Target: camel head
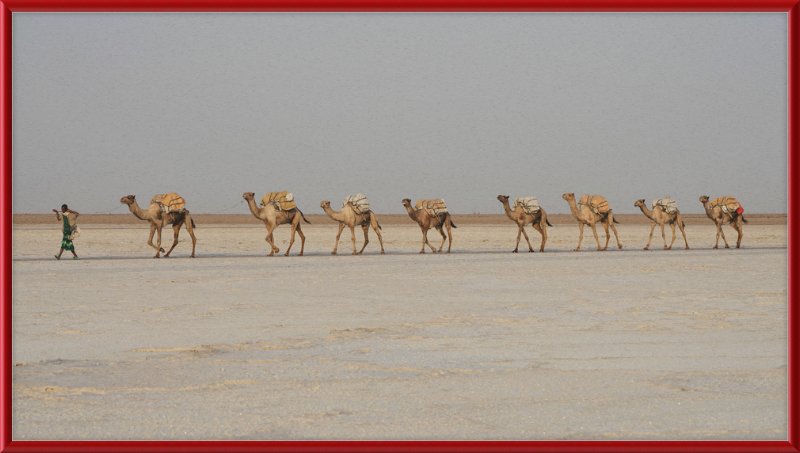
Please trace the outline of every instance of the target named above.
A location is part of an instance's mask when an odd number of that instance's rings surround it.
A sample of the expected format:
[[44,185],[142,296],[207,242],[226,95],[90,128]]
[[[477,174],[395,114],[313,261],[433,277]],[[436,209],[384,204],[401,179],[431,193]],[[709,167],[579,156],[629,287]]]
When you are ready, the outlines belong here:
[[323,200],[320,205],[320,207],[324,210],[330,207],[330,202],[327,200]]
[[129,195],[121,198],[121,203],[129,205],[129,206],[133,204],[135,200],[135,195]]
[[407,198],[402,200],[402,204],[407,207],[410,207],[411,205],[411,200]]
[[699,199],[700,202],[704,204],[708,202],[709,201],[709,197],[707,196],[701,196]]
[[639,199],[639,200],[635,202],[634,206],[637,207],[645,206],[645,200],[643,199]]
[[568,201],[574,200],[575,198],[575,197],[574,193],[566,193],[562,195],[562,198]]
[[243,194],[243,198],[248,201],[254,199],[254,195],[256,195],[252,192],[247,192]]
[[508,202],[509,196],[502,195],[498,195],[497,198],[500,201],[504,203]]

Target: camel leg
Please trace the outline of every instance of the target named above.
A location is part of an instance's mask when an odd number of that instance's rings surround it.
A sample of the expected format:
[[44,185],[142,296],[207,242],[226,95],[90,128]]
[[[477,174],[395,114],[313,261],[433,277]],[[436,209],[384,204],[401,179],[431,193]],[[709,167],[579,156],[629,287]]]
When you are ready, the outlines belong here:
[[332,254],[337,254],[337,252],[340,236],[342,232],[345,225],[345,224],[340,222],[335,244],[334,251],[333,249]]
[[688,242],[686,239],[685,230],[684,232],[684,227],[680,213],[678,213],[676,221],[679,227],[684,239],[686,248],[687,250],[689,249]]
[[273,238],[273,232],[277,225],[273,226],[267,224],[268,234],[265,239],[271,247],[271,250],[269,255],[267,256],[274,256],[274,252],[279,252],[279,249],[274,245]]
[[604,245],[603,251],[607,251],[607,246],[610,239],[609,231],[608,226],[608,220],[605,221],[607,222],[601,222],[602,227],[603,226],[606,238],[605,247]]
[[179,225],[173,225],[174,236],[174,240],[173,244],[169,250],[164,256],[165,257],[169,257],[170,254],[175,247],[178,243],[179,232],[181,224],[177,224]]
[[672,247],[676,238],[676,233],[675,226],[674,222],[670,224],[672,232],[672,240],[667,250],[671,250]]
[[[452,235],[451,226],[449,220],[448,221],[446,225],[445,225],[447,229],[449,238],[448,247],[448,249],[446,253],[450,253],[452,244],[452,239],[453,239]],[[444,234],[443,231],[442,234]]]
[[193,232],[192,222],[191,218],[187,213],[186,220],[187,218],[186,224],[186,228],[192,240],[193,247],[192,252],[192,253],[189,258],[194,258],[195,256],[196,238]]
[[664,241],[664,250],[665,250],[669,249],[667,248],[665,232],[664,223],[661,223],[659,224],[662,232],[662,238]]
[[623,247],[619,240],[617,231],[614,225],[613,218],[613,213],[609,211],[608,222],[608,223],[613,232],[614,232],[616,241],[617,241],[618,247],[620,249],[624,248]]
[[650,244],[652,240],[653,235],[655,226],[655,221],[651,221],[651,230],[649,239],[647,244],[644,250],[649,250]]
[[580,251],[580,249],[583,237],[584,224],[583,223],[579,223],[579,242],[577,248],[576,247],[575,251]]
[[[597,247],[598,252],[599,251],[603,250],[600,245],[598,235],[596,231],[596,226],[593,222],[591,225],[591,226],[593,233],[595,239],[596,239],[598,249]],[[608,234],[606,232],[606,234],[608,238]],[[607,248],[607,243],[606,246]]]
[[302,231],[301,227],[299,223],[299,218],[298,220],[298,224],[296,230],[300,237],[301,241],[301,250],[299,254],[296,256],[303,256],[304,252],[304,245],[305,237]]
[[423,236],[423,240],[422,249],[420,253],[424,254],[425,252],[425,245],[427,244],[432,250],[435,254],[436,250],[435,247],[434,247],[428,242],[427,235],[427,229],[421,226]]
[[529,247],[529,252],[534,252],[534,251],[530,243],[529,237],[523,227],[521,231],[524,236]]
[[160,258],[160,254],[163,250],[163,248],[161,248],[162,231],[163,225],[161,227],[157,227],[157,243],[156,248],[157,252],[154,258]]
[[[155,232],[157,228],[155,225],[151,223],[151,226],[149,238],[147,242],[148,244],[149,245],[158,251],[162,252],[164,251],[160,246],[160,240],[159,242],[159,246],[157,246],[153,243],[153,239]],[[158,253],[156,257],[157,259],[158,257]]]
[[[442,242],[439,249],[438,248],[438,252],[441,252],[444,244],[447,239],[447,237],[444,232],[441,226],[437,227],[436,226],[437,231],[442,235]],[[449,254],[449,249],[448,252]]]
[[354,231],[354,226],[356,225],[349,225],[349,226],[351,230],[351,236],[353,248],[352,256],[357,254],[356,247],[356,243]]
[[379,240],[381,247],[381,254],[385,254],[385,253],[382,241],[382,236],[380,232],[380,229],[378,224],[377,219],[374,215],[371,215],[370,222],[372,226],[372,227],[379,239]]
[[542,237],[542,241],[540,247],[540,252],[543,252],[547,237],[546,232],[546,223],[542,222],[538,224],[535,223],[531,225],[540,233]]
[[516,241],[516,246],[512,253],[518,253],[518,247],[521,237],[521,235],[524,229],[523,226],[518,224],[518,233]]
[[735,223],[733,223],[729,225],[737,232],[738,236],[737,244],[736,248],[739,248],[739,244],[741,239],[741,232]]
[[284,256],[288,256],[291,248],[295,239],[295,234],[299,227],[299,217],[298,215],[297,222],[292,222],[292,227],[290,239],[290,242],[284,255]]
[[364,244],[362,248],[358,253],[358,255],[362,254],[364,250],[369,242],[368,236],[369,226],[368,224],[362,224],[362,229],[364,233]]
[[[718,233],[717,242],[718,245],[718,241],[720,234],[725,244],[725,248],[730,248],[729,244],[727,242],[723,231],[722,230],[722,224],[721,222],[717,224]],[[717,248],[716,245],[715,248]]]
[[268,242],[271,244],[273,253],[277,253],[281,251],[280,250],[277,246],[274,246],[274,237],[272,233],[271,233],[267,236],[269,237]]
[[736,248],[740,248],[740,246],[743,236],[743,225],[742,218],[743,217],[739,216],[736,221],[738,236]]

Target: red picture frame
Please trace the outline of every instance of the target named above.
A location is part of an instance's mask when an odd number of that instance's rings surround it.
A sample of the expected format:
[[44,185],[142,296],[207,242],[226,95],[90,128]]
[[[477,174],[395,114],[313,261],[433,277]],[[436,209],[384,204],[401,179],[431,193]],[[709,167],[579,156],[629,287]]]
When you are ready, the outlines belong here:
[[788,314],[789,336],[788,359],[788,441],[496,441],[480,442],[456,441],[390,442],[368,441],[319,442],[303,441],[264,441],[242,442],[208,441],[11,441],[11,404],[12,366],[11,362],[12,212],[11,84],[12,12],[148,12],[319,11],[352,12],[356,11],[389,12],[413,11],[536,12],[786,12],[788,16],[788,205],[795,206],[800,200],[800,150],[798,146],[798,123],[800,104],[800,0],[383,0],[5,0],[0,2],[0,107],[0,135],[2,139],[0,146],[0,255],[0,413],[0,450],[6,452],[58,451],[63,452],[138,452],[173,451],[189,452],[314,451],[380,452],[413,451],[465,452],[480,451],[552,451],[556,452],[581,451],[605,452],[632,451],[665,452],[796,452],[800,451],[798,404],[798,284],[800,277],[798,242],[798,213],[788,209]]

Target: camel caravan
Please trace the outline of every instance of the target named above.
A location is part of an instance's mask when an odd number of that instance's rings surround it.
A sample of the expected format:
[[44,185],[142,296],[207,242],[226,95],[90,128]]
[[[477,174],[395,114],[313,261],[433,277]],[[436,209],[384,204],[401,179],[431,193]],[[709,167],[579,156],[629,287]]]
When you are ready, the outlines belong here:
[[[195,224],[186,206],[184,198],[175,193],[154,195],[146,209],[139,208],[135,195],[122,196],[121,203],[127,205],[134,216],[150,223],[150,232],[147,244],[157,250],[154,258],[169,257],[178,243],[180,228],[184,225],[192,240],[192,252],[190,257],[195,258],[196,240],[194,233]],[[265,240],[270,246],[269,257],[280,251],[274,243],[273,232],[281,224],[291,225],[290,241],[284,256],[288,256],[297,233],[301,240],[299,256],[303,256],[305,240],[300,221],[310,224],[298,208],[290,191],[268,192],[257,206],[254,192],[247,192],[242,195],[254,217],[263,222],[267,230]],[[346,196],[340,211],[332,210],[329,200],[323,200],[319,207],[339,225],[332,254],[337,254],[340,237],[346,225],[350,230],[354,256],[362,254],[369,243],[369,228],[373,229],[380,243],[381,254],[385,254],[380,224],[365,194],[359,194]],[[401,200],[410,218],[420,226],[422,234],[422,247],[419,253],[424,254],[427,246],[435,253],[440,253],[449,237],[447,253],[451,251],[455,225],[443,199],[421,199],[412,206],[410,198]],[[575,251],[580,251],[585,225],[591,227],[599,251],[606,251],[610,239],[609,228],[613,231],[619,249],[623,248],[614,224],[619,222],[615,220],[608,200],[604,196],[584,194],[577,202],[574,193],[566,193],[561,196],[569,205],[570,210],[579,227],[579,239]],[[507,195],[497,195],[506,215],[518,228],[514,253],[518,253],[520,240],[523,235],[531,252],[535,252],[524,226],[530,225],[541,234],[540,252],[544,252],[547,239],[547,226],[552,227],[536,197],[517,197],[511,206]],[[676,225],[682,234],[686,250],[690,249],[684,228],[685,226],[675,200],[668,196],[653,201],[649,210],[643,198],[634,203],[651,222],[650,236],[644,250],[649,250],[656,224],[660,227],[665,250],[671,250],[676,238]],[[748,221],[744,218],[742,205],[734,197],[726,196],[710,200],[707,195],[699,198],[708,217],[715,223],[717,229],[715,250],[721,236],[726,248],[730,248],[721,227],[728,223],[738,234],[736,248],[740,248],[743,235],[742,225]],[[166,253],[162,245],[162,228],[172,224],[174,236],[172,245]],[[436,229],[443,238],[438,250],[428,241],[427,234],[430,229]],[[356,248],[355,225],[360,226],[364,234],[364,242],[361,249]],[[606,243],[601,247],[596,227],[597,222],[604,228]],[[672,241],[667,246],[665,225],[669,225],[672,232]]]

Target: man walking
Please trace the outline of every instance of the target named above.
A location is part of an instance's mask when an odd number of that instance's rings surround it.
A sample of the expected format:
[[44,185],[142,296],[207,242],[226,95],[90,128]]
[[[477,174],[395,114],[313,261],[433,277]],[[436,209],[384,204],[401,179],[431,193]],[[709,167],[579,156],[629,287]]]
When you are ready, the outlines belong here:
[[77,227],[77,221],[78,213],[69,209],[67,205],[63,204],[61,207],[62,217],[56,209],[53,209],[57,216],[57,220],[62,221],[62,234],[63,234],[60,252],[54,257],[60,260],[62,254],[65,249],[73,253],[73,260],[77,260],[78,257],[74,250],[74,246],[72,241],[74,233]]

